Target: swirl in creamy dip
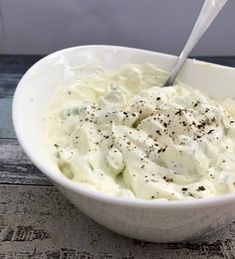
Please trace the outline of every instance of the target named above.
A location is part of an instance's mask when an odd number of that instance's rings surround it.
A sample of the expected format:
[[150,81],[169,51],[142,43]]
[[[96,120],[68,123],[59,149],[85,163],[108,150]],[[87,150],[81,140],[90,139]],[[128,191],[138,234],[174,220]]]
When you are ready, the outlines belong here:
[[144,65],[129,65],[116,72],[87,65],[79,68],[77,81],[58,90],[47,112],[46,121],[47,135],[56,157],[56,162],[61,172],[71,180],[107,194],[122,197],[146,199],[165,199],[172,200],[202,198],[235,191],[235,123],[233,117],[235,113],[235,103],[231,100],[226,100],[220,103],[213,100],[196,90],[187,88],[181,84],[164,88],[158,87],[161,83],[165,73],[152,65],[146,64]]

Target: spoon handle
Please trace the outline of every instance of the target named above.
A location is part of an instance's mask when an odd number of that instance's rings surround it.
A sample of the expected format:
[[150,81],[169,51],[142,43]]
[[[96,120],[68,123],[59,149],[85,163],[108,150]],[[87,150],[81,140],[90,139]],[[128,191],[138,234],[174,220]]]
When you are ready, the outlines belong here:
[[205,0],[205,1],[202,8],[198,18],[191,33],[187,42],[179,57],[178,58],[165,83],[164,86],[170,86],[174,84],[175,79],[179,72],[181,68],[184,64],[188,56],[194,47],[206,31],[215,18],[223,7],[226,4],[227,0]]

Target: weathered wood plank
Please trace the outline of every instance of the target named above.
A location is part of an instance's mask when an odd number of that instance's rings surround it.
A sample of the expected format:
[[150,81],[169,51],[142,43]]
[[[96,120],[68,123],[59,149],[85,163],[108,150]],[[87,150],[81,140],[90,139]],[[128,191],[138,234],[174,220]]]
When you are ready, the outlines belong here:
[[40,55],[0,55],[0,72],[3,73],[9,73],[24,74],[27,70],[30,67],[40,59],[44,56]]
[[12,98],[0,98],[0,137],[11,138],[15,138],[15,133],[13,128],[11,110],[12,112]]
[[15,135],[12,123],[12,118],[11,114],[12,110],[12,98],[16,87],[18,83],[18,82],[22,76],[22,74],[1,74],[0,72],[0,137],[11,138],[15,138]]
[[51,184],[45,175],[40,172],[31,162],[26,156],[16,140],[12,139],[0,139],[0,183],[8,184],[41,185],[51,185]]
[[23,75],[23,74],[4,73],[3,73],[0,73],[0,98],[12,98],[13,95],[16,87],[19,81]]
[[20,79],[25,72],[36,62],[44,56],[18,55],[0,55],[0,137],[11,138],[15,138],[15,136],[12,124],[11,115],[11,108],[12,98],[16,87]]
[[226,230],[222,231],[218,234],[195,243],[157,244],[129,239],[113,233],[100,226],[89,219],[73,206],[52,187],[24,186],[11,186],[3,185],[0,190],[0,258],[18,259],[21,258],[45,258],[49,259],[72,258],[90,259],[95,258],[115,258],[144,259],[148,258],[177,259],[190,259],[194,258],[201,259],[209,258],[213,259],[218,258],[235,258],[235,224],[233,224]]

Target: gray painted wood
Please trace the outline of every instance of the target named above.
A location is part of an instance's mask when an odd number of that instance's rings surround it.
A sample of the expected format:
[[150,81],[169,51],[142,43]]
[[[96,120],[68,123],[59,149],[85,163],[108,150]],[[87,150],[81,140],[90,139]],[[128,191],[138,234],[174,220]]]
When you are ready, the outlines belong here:
[[11,138],[15,138],[15,134],[13,129],[11,117],[11,112],[12,98],[16,87],[20,79],[30,66],[44,56],[38,56],[16,55],[0,55],[0,137]]
[[13,138],[16,136],[15,135],[12,123],[11,116],[12,97],[14,93],[16,87],[19,81],[22,76],[22,74],[5,73],[0,73],[0,136],[3,136],[7,138]]
[[27,70],[31,66],[36,62],[44,56],[41,55],[0,55],[0,73],[7,73],[24,74]]
[[6,138],[15,138],[15,134],[12,123],[11,114],[12,98],[0,98],[0,136],[4,136]]
[[[40,56],[0,56],[0,259],[42,259],[69,259],[117,258],[134,259],[138,258],[187,259],[196,258],[200,259],[235,258],[235,222],[223,230],[209,237],[190,243],[162,244],[156,244],[129,239],[113,233],[93,222],[67,201],[51,184],[48,180],[30,161],[23,152],[15,138],[11,120],[11,106],[12,98],[16,85],[23,74]],[[235,58],[203,58],[209,61],[235,66]]]
[[0,98],[12,98],[13,95],[16,87],[23,74],[4,73],[3,73],[0,73]]
[[42,174],[30,161],[26,156],[23,151],[19,145],[17,140],[11,139],[0,139],[0,184],[12,184],[35,185],[51,185],[51,184],[45,175]]

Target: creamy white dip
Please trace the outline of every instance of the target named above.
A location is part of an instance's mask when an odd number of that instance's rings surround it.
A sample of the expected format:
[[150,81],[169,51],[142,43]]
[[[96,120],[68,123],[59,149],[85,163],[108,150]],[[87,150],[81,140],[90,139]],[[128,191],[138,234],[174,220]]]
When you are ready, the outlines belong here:
[[46,134],[57,164],[61,172],[71,180],[107,194],[122,197],[146,199],[165,199],[172,200],[202,198],[235,191],[235,123],[233,117],[235,113],[235,104],[231,99],[218,103],[198,91],[184,86],[180,83],[171,87],[163,88],[159,87],[166,73],[149,64],[141,65],[130,64],[116,72],[87,65],[78,69],[76,81],[58,89],[46,113]]

